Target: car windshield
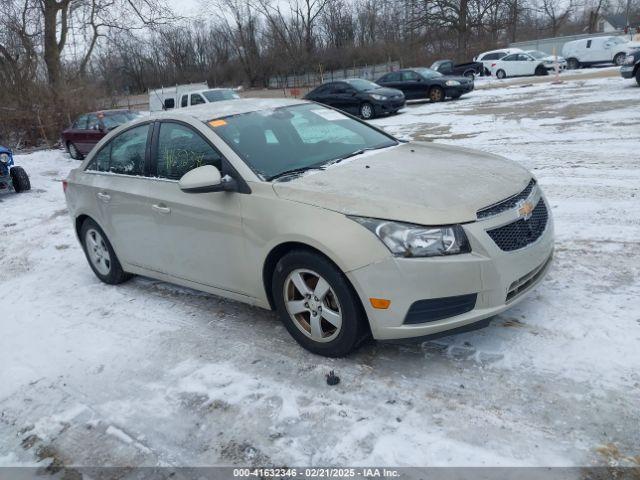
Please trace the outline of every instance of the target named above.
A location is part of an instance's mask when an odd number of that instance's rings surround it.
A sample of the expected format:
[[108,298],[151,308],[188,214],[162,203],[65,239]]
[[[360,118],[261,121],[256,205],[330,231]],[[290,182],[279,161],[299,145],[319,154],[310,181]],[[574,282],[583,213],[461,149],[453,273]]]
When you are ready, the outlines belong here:
[[123,124],[140,117],[142,114],[138,112],[126,111],[121,112],[105,113],[102,118],[102,122],[104,126],[107,130],[113,129]]
[[321,168],[362,151],[389,147],[398,144],[397,140],[367,125],[334,110],[314,104],[300,104],[291,106],[234,115],[212,120],[207,123],[249,166],[256,173],[266,180],[271,180],[288,172],[297,173],[308,169]]
[[542,59],[548,57],[549,55],[543,52],[533,50],[535,51],[531,51],[525,52],[536,59]]
[[443,74],[434,70],[427,68],[416,68],[415,71],[417,72],[426,79],[434,78],[443,76]]
[[344,81],[358,91],[367,91],[375,89],[380,88],[380,86],[370,81],[362,79],[348,79]]
[[222,89],[220,90],[210,90],[202,92],[202,93],[206,98],[209,102],[213,102],[227,100],[239,99],[241,97],[237,93],[232,90],[228,89]]
[[614,44],[620,44],[627,43],[627,40],[624,39],[619,37],[612,37],[614,38],[610,39],[610,43]]

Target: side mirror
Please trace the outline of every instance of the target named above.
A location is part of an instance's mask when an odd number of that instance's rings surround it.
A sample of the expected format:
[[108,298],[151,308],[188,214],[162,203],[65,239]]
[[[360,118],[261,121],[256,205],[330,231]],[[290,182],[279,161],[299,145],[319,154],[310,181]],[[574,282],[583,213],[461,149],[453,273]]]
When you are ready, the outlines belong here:
[[214,166],[210,165],[206,165],[194,169],[186,173],[179,181],[179,186],[182,191],[186,193],[204,193],[228,191],[233,191],[237,190],[237,184],[235,180],[228,176],[222,177],[220,171]]

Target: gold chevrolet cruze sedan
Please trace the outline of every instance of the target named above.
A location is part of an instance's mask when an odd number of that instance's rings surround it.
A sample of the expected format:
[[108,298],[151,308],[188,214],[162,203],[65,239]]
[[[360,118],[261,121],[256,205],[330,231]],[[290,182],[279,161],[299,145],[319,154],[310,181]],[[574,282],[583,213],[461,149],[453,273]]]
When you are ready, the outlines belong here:
[[213,103],[172,112],[162,112],[125,124],[105,137],[63,184],[75,230],[95,274],[105,283],[118,284],[137,273],[277,311],[292,336],[307,350],[326,356],[346,356],[365,338],[390,339],[424,336],[475,325],[519,302],[546,275],[553,253],[553,227],[550,209],[535,179],[526,169],[498,156],[450,146],[400,141],[373,126],[327,107],[305,101],[245,99]]

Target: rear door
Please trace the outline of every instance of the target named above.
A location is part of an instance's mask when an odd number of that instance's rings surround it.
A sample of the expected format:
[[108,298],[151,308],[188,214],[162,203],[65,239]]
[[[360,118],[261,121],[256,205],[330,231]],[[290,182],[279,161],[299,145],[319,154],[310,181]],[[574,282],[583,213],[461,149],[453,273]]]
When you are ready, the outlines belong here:
[[402,76],[401,72],[391,72],[382,77],[377,83],[382,86],[398,89],[404,92],[407,97],[407,92],[405,90],[402,80]]
[[155,259],[154,269],[183,280],[237,293],[246,293],[243,280],[242,267],[246,261],[243,242],[240,200],[241,193],[231,192],[199,193],[185,193],[179,189],[178,180],[188,171],[203,165],[215,165],[223,174],[227,173],[226,162],[216,148],[199,132],[192,126],[178,121],[165,121],[158,124],[159,129],[152,152],[150,194],[148,208],[155,226],[155,234],[152,242]]
[[401,72],[402,76],[402,84],[404,85],[405,97],[409,99],[413,99],[426,97],[427,92],[428,88],[426,87],[425,82],[421,75],[416,72],[410,70],[406,70]]
[[82,146],[83,136],[87,129],[88,115],[87,114],[83,115],[80,115],[72,124],[70,129],[66,131],[65,136],[65,140],[74,144],[78,150],[83,151]]
[[90,114],[88,117],[87,129],[82,134],[83,141],[78,147],[82,154],[85,155],[89,153],[93,148],[105,135],[105,133],[102,129],[102,122],[97,114]]
[[97,221],[105,231],[115,250],[120,262],[145,268],[152,269],[157,258],[150,246],[154,238],[155,228],[148,201],[149,187],[149,179],[145,177],[152,127],[151,122],[132,127],[117,135],[101,148],[84,171],[89,175],[86,183],[97,207]]

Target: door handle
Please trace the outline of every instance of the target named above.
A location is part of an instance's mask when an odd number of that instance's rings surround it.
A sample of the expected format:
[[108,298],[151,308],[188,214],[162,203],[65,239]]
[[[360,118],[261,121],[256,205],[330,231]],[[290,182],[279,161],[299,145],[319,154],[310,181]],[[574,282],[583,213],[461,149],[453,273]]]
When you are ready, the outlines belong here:
[[153,203],[152,208],[159,213],[164,214],[170,214],[171,210],[170,208],[164,205],[160,204],[154,204]]
[[107,203],[110,201],[111,197],[109,194],[102,192],[98,192],[96,195],[97,198],[105,203]]

